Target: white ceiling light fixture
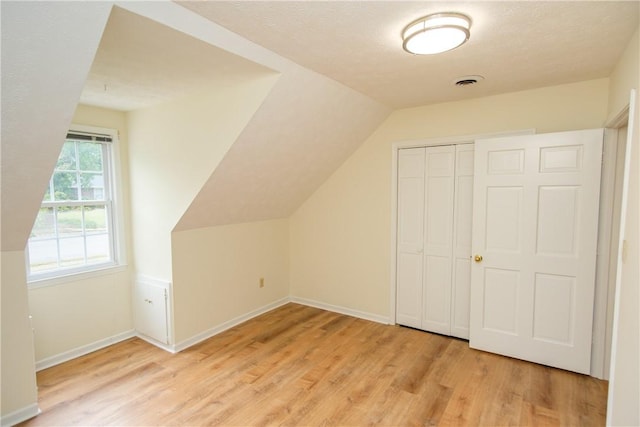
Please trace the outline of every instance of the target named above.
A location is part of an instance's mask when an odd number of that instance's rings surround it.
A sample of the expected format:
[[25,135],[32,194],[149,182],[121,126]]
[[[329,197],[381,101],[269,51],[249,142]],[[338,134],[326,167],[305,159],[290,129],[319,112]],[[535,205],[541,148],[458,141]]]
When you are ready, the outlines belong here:
[[465,43],[470,38],[470,33],[471,19],[467,16],[459,13],[448,12],[432,14],[424,17],[410,23],[402,32],[403,44],[403,49],[412,54],[423,55],[435,54],[451,50]]

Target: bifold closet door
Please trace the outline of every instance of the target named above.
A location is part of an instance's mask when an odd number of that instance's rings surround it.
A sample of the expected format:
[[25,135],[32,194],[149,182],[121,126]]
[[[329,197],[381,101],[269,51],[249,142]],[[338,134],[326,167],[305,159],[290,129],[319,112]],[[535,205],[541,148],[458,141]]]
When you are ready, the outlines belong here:
[[451,326],[450,335],[465,339],[469,339],[470,286],[471,274],[472,236],[474,165],[474,144],[465,144],[456,146],[456,148],[454,226],[454,241],[452,281]]
[[425,148],[425,178],[424,253],[422,311],[422,329],[444,334],[450,334],[452,283],[453,233],[454,205],[455,145],[431,147]]
[[473,144],[406,149],[398,150],[398,180],[396,286],[397,295],[396,320],[398,324],[462,338],[468,338],[472,200],[473,190]]
[[397,237],[396,266],[397,270],[396,283],[396,320],[398,324],[418,328],[422,327],[422,289],[423,265],[424,186],[425,158],[425,148],[399,149],[398,158],[398,168]]

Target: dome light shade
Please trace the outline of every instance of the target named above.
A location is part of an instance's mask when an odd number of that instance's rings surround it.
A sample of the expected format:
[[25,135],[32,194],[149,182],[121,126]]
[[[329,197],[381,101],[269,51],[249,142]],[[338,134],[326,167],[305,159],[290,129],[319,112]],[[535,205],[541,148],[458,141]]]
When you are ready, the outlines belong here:
[[470,18],[465,15],[457,13],[437,13],[419,19],[411,23],[404,29],[402,34],[403,42],[403,49],[410,53],[421,55],[435,54],[451,50],[463,44],[469,39],[471,22]]

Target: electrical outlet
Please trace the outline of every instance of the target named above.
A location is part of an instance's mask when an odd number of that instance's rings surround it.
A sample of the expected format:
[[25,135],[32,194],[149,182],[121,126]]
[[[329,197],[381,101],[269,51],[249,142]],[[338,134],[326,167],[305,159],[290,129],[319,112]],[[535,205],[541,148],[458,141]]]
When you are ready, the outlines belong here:
[[264,287],[264,278],[261,277],[259,280],[259,287],[262,288]]

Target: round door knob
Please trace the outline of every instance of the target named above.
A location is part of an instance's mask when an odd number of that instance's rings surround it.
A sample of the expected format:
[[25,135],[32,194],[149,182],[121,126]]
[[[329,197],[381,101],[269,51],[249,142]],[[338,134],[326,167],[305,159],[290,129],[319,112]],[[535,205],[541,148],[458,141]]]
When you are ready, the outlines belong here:
[[479,263],[480,262],[484,259],[483,258],[481,255],[475,255],[474,260]]

